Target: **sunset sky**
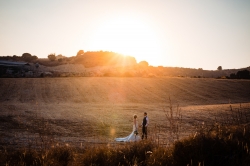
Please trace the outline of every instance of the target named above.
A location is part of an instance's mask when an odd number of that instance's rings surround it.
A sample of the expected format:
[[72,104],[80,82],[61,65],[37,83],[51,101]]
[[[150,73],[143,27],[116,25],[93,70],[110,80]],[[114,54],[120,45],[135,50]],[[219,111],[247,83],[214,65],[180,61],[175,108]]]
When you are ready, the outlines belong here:
[[67,56],[75,56],[77,52],[81,49],[85,51],[111,51],[135,57],[138,62],[145,60],[152,66],[200,68],[207,70],[216,70],[219,65],[224,69],[240,68],[250,66],[250,0],[69,0],[0,0],[0,56],[14,55],[21,56],[23,53],[28,52],[41,58],[45,58],[51,53],[61,54]]

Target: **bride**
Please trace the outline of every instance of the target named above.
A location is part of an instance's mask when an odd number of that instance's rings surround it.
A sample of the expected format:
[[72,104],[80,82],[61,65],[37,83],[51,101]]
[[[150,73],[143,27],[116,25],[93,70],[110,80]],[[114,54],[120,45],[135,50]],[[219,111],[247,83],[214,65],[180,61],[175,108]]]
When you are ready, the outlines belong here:
[[132,132],[129,136],[121,138],[115,138],[115,141],[122,142],[130,142],[137,141],[141,139],[139,135],[138,134],[138,126],[137,115],[134,115],[133,124],[133,128]]

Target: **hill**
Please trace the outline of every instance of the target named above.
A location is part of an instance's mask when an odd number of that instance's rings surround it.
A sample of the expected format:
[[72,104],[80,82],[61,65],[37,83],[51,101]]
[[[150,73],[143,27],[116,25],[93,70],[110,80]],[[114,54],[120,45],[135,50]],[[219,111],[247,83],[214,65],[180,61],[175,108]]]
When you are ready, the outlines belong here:
[[[84,52],[81,49],[76,56],[69,57],[65,57],[61,55],[55,56],[53,53],[54,60],[44,59],[38,59],[32,60],[31,55],[28,56],[28,60],[25,59],[26,56],[22,57],[14,56],[0,57],[0,60],[4,60],[11,63],[19,61],[25,61],[29,62],[29,67],[20,67],[0,64],[0,77],[40,77],[46,75],[56,77],[76,77],[105,77],[109,76],[116,77],[156,77],[160,76],[181,77],[206,78],[229,78],[231,74],[235,74],[232,78],[237,78],[234,76],[240,71],[245,70],[250,71],[250,67],[246,67],[237,69],[209,70],[203,70],[202,68],[196,69],[191,68],[173,67],[166,67],[160,66],[156,67],[148,65],[148,62],[144,61],[137,63],[135,58],[130,56],[124,56],[120,54],[112,52],[103,51],[91,52]],[[250,78],[249,73],[246,77]],[[44,74],[49,73],[51,74]]]
[[73,77],[69,78],[46,78],[42,79],[36,78],[1,79],[0,90],[1,97],[0,100],[2,102],[27,103],[31,103],[35,101],[41,103],[82,103],[80,104],[89,103],[123,103],[158,104],[165,103],[169,96],[173,101],[177,101],[181,103],[181,105],[205,105],[212,104],[233,103],[250,102],[250,81],[238,80],[197,79],[185,78],[171,78],[167,77],[151,78],[126,78],[104,77],[82,77],[78,78]]
[[115,146],[114,138],[128,135],[132,129],[132,118],[134,114],[138,115],[139,123],[142,118],[145,111],[147,112],[150,120],[150,125],[148,129],[149,138],[156,141],[161,144],[165,145],[171,138],[169,134],[169,126],[166,119],[166,110],[168,113],[170,104],[169,97],[173,106],[173,110],[177,110],[177,104],[181,110],[180,138],[186,137],[197,130],[197,126],[204,123],[209,125],[214,119],[224,119],[230,111],[232,105],[232,110],[244,112],[245,107],[248,115],[250,106],[250,80],[244,80],[214,79],[202,78],[198,79],[190,78],[181,78],[159,77],[150,78],[132,77],[128,78],[124,77],[63,77],[59,78],[0,78],[0,103],[1,107],[0,116],[0,147],[12,147],[16,148],[31,147],[35,148],[45,143],[54,145],[58,143],[64,145],[78,147],[89,145],[107,144]]

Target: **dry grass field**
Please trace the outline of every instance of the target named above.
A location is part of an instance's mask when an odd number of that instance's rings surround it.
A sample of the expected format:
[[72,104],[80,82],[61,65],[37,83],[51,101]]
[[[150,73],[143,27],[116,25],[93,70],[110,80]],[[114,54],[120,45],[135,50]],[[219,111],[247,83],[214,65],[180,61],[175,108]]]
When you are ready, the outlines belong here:
[[168,133],[169,127],[164,110],[169,112],[169,96],[173,105],[173,110],[177,110],[177,104],[181,110],[182,120],[180,126],[180,137],[184,137],[194,133],[196,124],[207,124],[216,118],[221,119],[226,112],[230,110],[230,104],[234,110],[250,108],[250,80],[233,80],[178,78],[158,77],[160,78],[128,78],[96,77],[69,77],[67,78],[0,78],[0,145],[17,147],[30,145],[37,141],[53,141],[78,147],[85,144],[93,144],[104,143],[115,144],[114,138],[126,136],[132,131],[132,118],[133,114],[137,114],[140,122],[143,117],[143,112],[147,112],[150,120],[149,133],[150,138],[158,141],[163,144],[167,144],[170,139]]

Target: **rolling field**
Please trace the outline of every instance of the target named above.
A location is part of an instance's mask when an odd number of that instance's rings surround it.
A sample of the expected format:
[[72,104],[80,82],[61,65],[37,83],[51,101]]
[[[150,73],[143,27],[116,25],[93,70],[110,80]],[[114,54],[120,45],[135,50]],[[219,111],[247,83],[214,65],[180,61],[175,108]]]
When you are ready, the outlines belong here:
[[132,115],[137,113],[139,122],[142,120],[144,111],[147,111],[150,120],[149,135],[152,139],[157,139],[167,143],[169,126],[164,111],[169,111],[169,96],[176,111],[177,104],[181,110],[182,117],[181,132],[180,137],[188,136],[193,133],[197,124],[208,123],[216,118],[222,117],[223,113],[230,110],[230,105],[235,109],[241,109],[248,110],[249,115],[250,101],[250,80],[193,79],[189,78],[169,78],[165,77],[155,78],[128,78],[96,77],[84,77],[80,78],[0,78],[0,145],[5,146],[21,146],[26,145],[37,140],[48,140],[70,144],[77,146],[87,143],[100,143],[98,142],[113,143],[114,137],[121,137],[129,135],[132,129]]

